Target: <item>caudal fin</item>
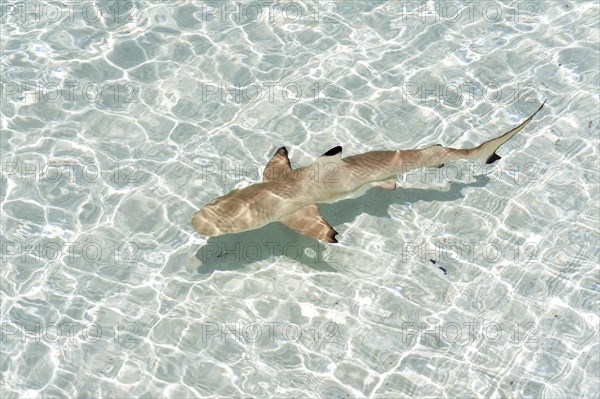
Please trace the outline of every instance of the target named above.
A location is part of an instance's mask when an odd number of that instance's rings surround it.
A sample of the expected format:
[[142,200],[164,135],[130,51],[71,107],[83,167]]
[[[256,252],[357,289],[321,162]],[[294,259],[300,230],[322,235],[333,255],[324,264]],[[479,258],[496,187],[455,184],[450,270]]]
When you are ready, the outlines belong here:
[[477,147],[472,149],[472,158],[480,162],[487,164],[491,164],[502,158],[496,154],[496,150],[526,126],[543,107],[546,101],[528,118],[516,127],[496,138],[486,142]]

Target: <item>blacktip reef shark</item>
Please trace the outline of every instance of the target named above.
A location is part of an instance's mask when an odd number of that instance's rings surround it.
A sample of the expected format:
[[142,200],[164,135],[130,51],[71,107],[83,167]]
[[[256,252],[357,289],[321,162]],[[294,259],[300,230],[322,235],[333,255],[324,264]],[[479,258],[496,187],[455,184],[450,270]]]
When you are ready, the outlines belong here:
[[302,234],[331,243],[337,243],[335,230],[320,214],[316,203],[332,202],[347,196],[368,184],[388,189],[396,189],[396,175],[423,167],[440,167],[446,162],[458,160],[469,160],[489,164],[499,160],[496,150],[526,126],[543,107],[545,102],[531,116],[509,131],[476,147],[468,149],[445,148],[440,145],[433,145],[422,149],[387,151],[373,151],[342,158],[342,146],[337,146],[326,152],[311,166],[292,170],[286,147],[280,147],[263,171],[263,181],[241,189],[236,189],[211,201],[197,211],[192,218],[192,225],[197,232],[208,237],[253,230],[277,221]]

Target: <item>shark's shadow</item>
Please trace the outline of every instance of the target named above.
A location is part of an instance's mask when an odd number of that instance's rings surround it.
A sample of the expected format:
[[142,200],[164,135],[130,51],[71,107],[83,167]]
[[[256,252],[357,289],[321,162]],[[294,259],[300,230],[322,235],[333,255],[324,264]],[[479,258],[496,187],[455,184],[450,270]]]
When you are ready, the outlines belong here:
[[[197,251],[195,256],[200,262],[197,273],[206,274],[219,270],[236,270],[257,261],[264,260],[287,259],[290,263],[298,262],[316,270],[333,272],[337,271],[326,261],[332,253],[331,244],[326,245],[314,239],[300,234],[279,223],[272,223],[259,229],[250,231],[209,238],[206,244]],[[388,209],[391,204],[399,203],[408,204],[423,200],[432,201],[455,201],[463,198],[462,189],[469,187],[483,187],[491,180],[485,176],[476,176],[474,181],[469,183],[453,183],[446,192],[427,189],[404,189],[400,186],[395,190],[388,190],[376,187],[371,188],[363,196],[326,204],[318,204],[321,215],[334,227],[352,221],[359,215],[364,213],[380,217],[389,217]]]

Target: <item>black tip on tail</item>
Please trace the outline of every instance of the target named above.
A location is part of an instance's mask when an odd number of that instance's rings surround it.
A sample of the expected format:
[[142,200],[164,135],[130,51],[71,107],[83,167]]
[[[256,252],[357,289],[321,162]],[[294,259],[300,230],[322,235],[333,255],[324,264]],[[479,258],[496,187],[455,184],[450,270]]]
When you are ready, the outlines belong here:
[[501,157],[494,152],[486,161],[485,163],[487,164],[491,164],[501,159]]
[[531,117],[532,118],[543,108],[547,101],[547,98],[535,112]]

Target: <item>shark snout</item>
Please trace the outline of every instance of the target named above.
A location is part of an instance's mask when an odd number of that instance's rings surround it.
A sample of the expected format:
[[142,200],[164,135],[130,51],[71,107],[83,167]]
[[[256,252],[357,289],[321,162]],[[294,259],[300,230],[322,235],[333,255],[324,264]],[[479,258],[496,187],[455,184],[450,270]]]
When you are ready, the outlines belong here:
[[196,231],[200,234],[207,236],[213,236],[221,234],[217,227],[214,213],[211,212],[205,207],[199,210],[193,215],[192,220],[192,225]]

